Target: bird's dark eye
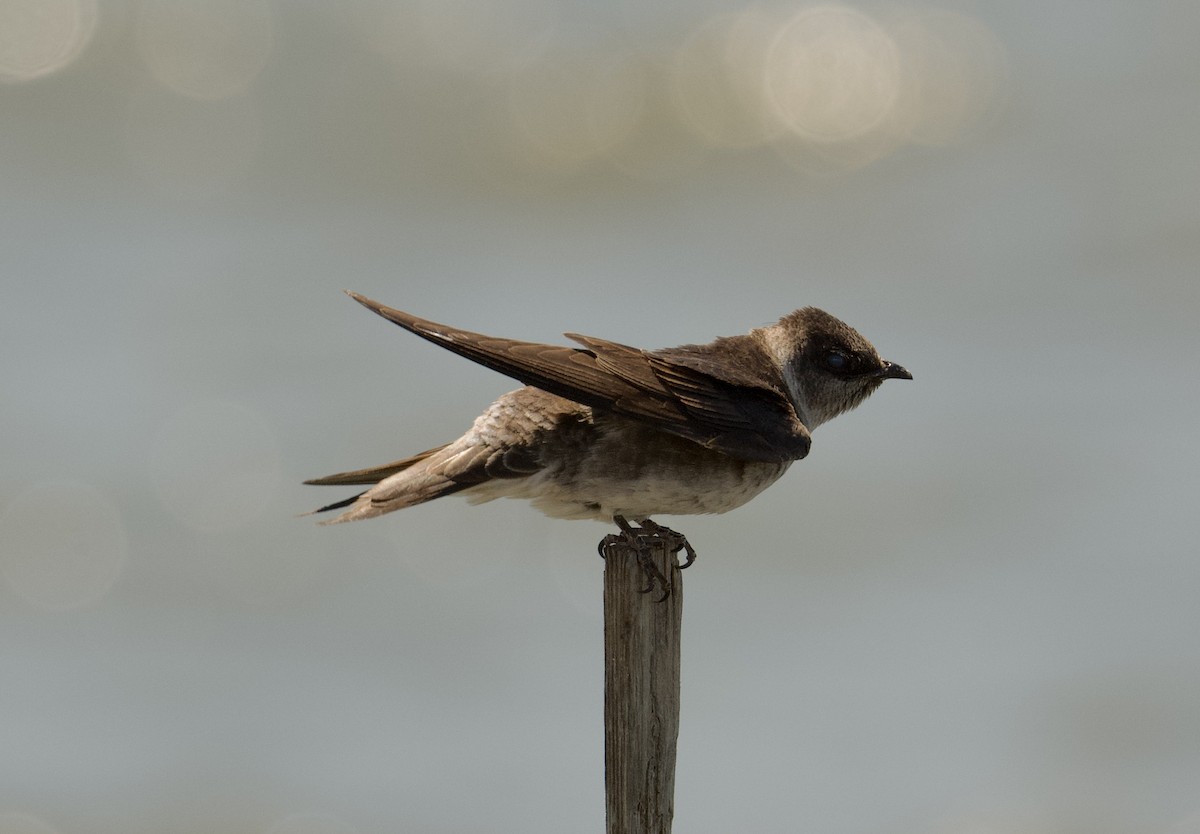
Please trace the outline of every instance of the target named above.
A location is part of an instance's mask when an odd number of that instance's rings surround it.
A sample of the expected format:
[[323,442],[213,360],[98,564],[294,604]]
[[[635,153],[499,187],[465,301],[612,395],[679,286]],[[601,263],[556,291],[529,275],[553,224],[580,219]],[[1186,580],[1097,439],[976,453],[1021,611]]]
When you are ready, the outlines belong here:
[[850,356],[843,352],[836,350],[830,350],[825,353],[823,357],[823,362],[826,368],[831,371],[837,373],[841,373],[850,370],[852,362]]

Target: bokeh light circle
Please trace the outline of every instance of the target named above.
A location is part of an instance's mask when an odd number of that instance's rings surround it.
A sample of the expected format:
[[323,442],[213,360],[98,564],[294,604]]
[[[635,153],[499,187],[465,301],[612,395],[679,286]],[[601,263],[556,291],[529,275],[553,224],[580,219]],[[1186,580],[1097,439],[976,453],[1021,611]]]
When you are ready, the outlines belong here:
[[707,145],[726,148],[747,148],[765,143],[784,130],[783,125],[771,116],[764,83],[765,57],[777,30],[778,20],[757,7],[735,14],[720,14],[710,18],[694,31],[675,52],[669,70],[671,96],[686,125]]
[[83,52],[95,32],[99,18],[96,0],[0,0],[0,80],[14,83],[32,80],[58,71],[70,65]]
[[899,92],[901,67],[900,56],[894,40],[878,22],[860,11],[841,5],[809,7],[792,18],[778,33],[766,56],[765,81],[767,94],[775,116],[789,129],[808,141],[839,142],[854,139],[879,127],[891,113]]
[[137,22],[136,36],[138,49],[147,68],[156,81],[178,94],[204,100],[224,99],[244,93],[268,63],[274,44],[271,8],[265,0],[209,0],[199,3],[188,0],[143,0]]

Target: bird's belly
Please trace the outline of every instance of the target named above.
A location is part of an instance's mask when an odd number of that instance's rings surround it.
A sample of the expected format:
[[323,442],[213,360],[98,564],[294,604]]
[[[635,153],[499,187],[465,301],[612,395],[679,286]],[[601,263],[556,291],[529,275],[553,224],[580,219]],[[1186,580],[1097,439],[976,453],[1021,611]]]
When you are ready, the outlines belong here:
[[788,467],[786,463],[743,462],[729,459],[732,466],[713,466],[694,469],[667,469],[660,473],[644,472],[636,479],[625,480],[599,479],[584,482],[578,496],[591,496],[590,501],[600,505],[600,515],[605,518],[617,515],[640,518],[662,514],[698,514],[723,513],[743,505],[776,481]]
[[792,462],[764,462],[739,460],[684,439],[652,431],[644,433],[625,424],[619,431],[590,431],[586,443],[571,454],[548,455],[546,468],[528,477],[481,485],[467,491],[467,497],[477,502],[499,497],[527,498],[546,515],[557,518],[610,520],[615,514],[633,519],[661,515],[722,513],[743,505],[777,480]]

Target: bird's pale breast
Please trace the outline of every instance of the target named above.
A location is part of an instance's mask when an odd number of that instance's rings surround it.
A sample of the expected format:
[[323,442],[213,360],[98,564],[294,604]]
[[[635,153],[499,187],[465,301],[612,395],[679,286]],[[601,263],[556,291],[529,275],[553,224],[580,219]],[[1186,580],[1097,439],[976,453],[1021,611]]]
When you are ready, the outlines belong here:
[[[703,447],[693,441],[652,429],[638,422],[609,414],[595,414],[585,406],[560,401],[565,406],[550,429],[538,431],[532,442],[543,468],[526,477],[492,481],[464,491],[471,501],[485,501],[500,497],[526,498],[545,514],[557,518],[611,520],[613,515],[642,518],[655,515],[721,513],[741,506],[776,481],[787,469],[791,462],[743,461]],[[548,426],[545,413],[529,421]]]

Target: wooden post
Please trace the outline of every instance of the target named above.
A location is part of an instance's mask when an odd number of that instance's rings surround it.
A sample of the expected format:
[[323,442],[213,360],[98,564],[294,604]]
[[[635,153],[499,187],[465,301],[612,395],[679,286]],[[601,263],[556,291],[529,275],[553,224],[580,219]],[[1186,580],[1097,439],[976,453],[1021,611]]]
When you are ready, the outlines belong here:
[[674,808],[674,781],[679,718],[682,593],[681,572],[674,569],[675,559],[663,541],[652,542],[652,558],[671,583],[671,595],[660,603],[661,589],[657,586],[648,593],[639,593],[647,581],[633,551],[622,542],[605,546],[604,598],[605,697],[604,702],[606,814],[608,834],[670,834]]

